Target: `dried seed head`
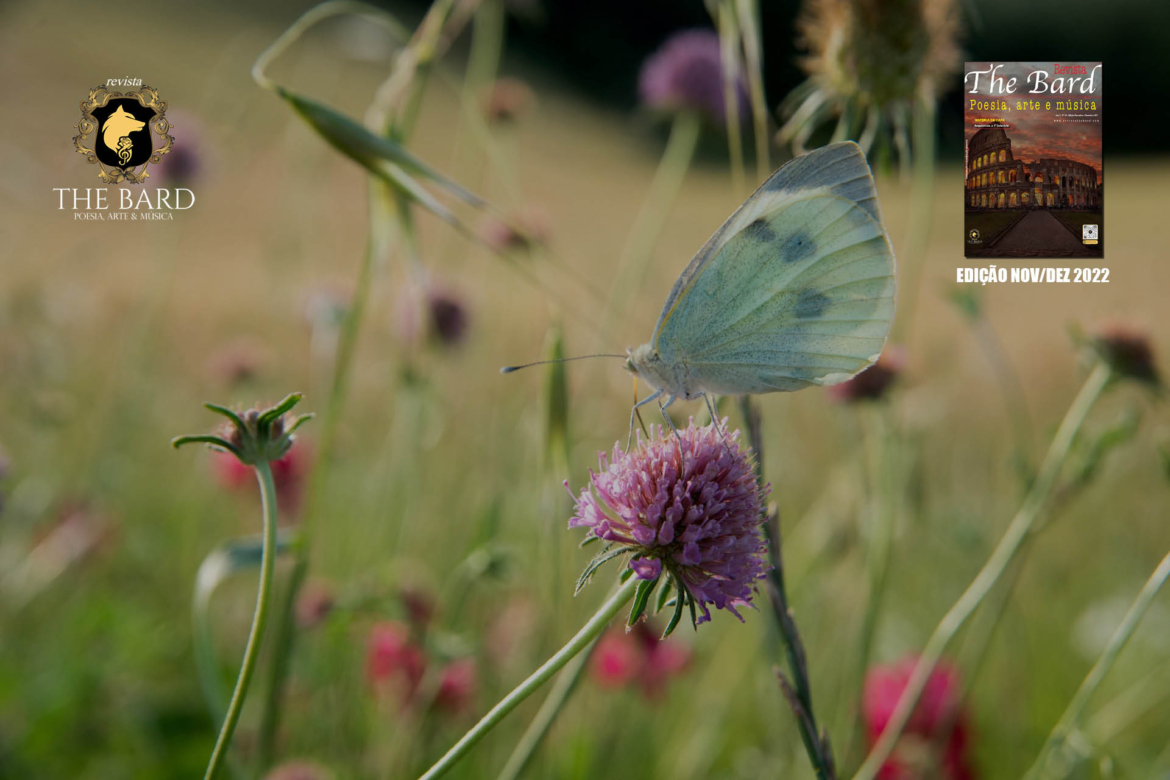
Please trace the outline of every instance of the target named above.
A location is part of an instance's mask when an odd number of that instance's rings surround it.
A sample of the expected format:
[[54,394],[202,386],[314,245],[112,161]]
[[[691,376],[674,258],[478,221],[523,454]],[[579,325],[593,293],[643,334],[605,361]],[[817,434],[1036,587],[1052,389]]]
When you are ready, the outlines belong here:
[[1156,368],[1154,353],[1148,331],[1132,324],[1120,322],[1111,322],[1100,325],[1091,336],[1089,342],[1095,352],[1104,361],[1119,375],[1156,385],[1160,384],[1159,376]]
[[782,109],[788,120],[777,135],[780,143],[792,143],[799,154],[812,131],[830,119],[840,118],[837,135],[841,138],[857,138],[867,152],[874,139],[892,136],[901,156],[909,151],[908,121],[915,104],[934,101],[944,92],[959,67],[959,14],[954,0],[806,0],[798,25],[801,41],[810,54],[800,63],[810,78],[790,93]]

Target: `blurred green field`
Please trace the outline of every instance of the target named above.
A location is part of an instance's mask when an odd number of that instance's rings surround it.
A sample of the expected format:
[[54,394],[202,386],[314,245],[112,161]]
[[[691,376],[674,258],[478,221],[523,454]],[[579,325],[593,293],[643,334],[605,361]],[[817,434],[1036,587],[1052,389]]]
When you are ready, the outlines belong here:
[[[0,770],[2,778],[188,778],[202,771],[215,734],[195,677],[189,604],[198,565],[221,539],[260,531],[255,496],[222,490],[206,452],[169,449],[169,438],[213,424],[201,401],[248,404],[303,390],[305,411],[324,410],[332,366],[329,333],[315,339],[304,312],[315,296],[348,294],[366,241],[366,178],[247,76],[254,56],[303,10],[272,2],[263,14],[126,3],[138,40],[98,35],[84,6],[20,4],[0,8],[0,59],[4,78],[0,194],[0,446],[11,462],[0,529]],[[456,350],[402,347],[394,314],[404,276],[399,255],[378,262],[335,463],[322,497],[311,575],[336,591],[339,609],[299,640],[278,753],[330,766],[339,778],[415,776],[591,615],[607,589],[609,571],[574,600],[571,585],[591,555],[565,527],[571,509],[561,479],[580,489],[598,452],[626,436],[631,380],[615,361],[570,363],[571,473],[549,468],[542,447],[542,374],[498,375],[499,366],[541,357],[551,322],[563,318],[567,353],[619,349],[647,340],[670,284],[698,247],[742,200],[716,153],[690,171],[646,277],[605,341],[502,261],[420,213],[422,261],[469,301],[469,338]],[[1162,294],[1170,285],[1161,216],[1168,159],[1109,159],[1109,285],[1007,285],[979,290],[991,325],[1023,385],[1031,429],[1014,430],[979,338],[949,300],[962,259],[963,181],[956,161],[944,160],[936,178],[931,228],[914,316],[895,325],[909,364],[889,403],[877,409],[838,406],[818,391],[762,396],[767,474],[782,518],[785,562],[820,713],[847,769],[861,757],[844,753],[857,705],[857,643],[866,585],[860,542],[872,507],[866,437],[885,424],[892,441],[879,456],[897,478],[894,559],[873,655],[884,662],[915,652],[984,561],[1021,501],[1018,441],[1036,463],[1084,376],[1067,329],[1119,316],[1148,325],[1162,361],[1170,335]],[[986,661],[969,682],[974,754],[980,778],[1016,777],[1025,771],[1128,604],[1170,544],[1167,483],[1158,450],[1170,435],[1170,416],[1147,390],[1126,385],[1108,394],[1088,422],[1090,434],[1137,413],[1140,428],[1035,540]],[[745,626],[723,611],[698,632],[680,631],[694,657],[659,702],[583,682],[526,776],[568,778],[760,778],[813,776],[771,669],[781,658],[764,612],[748,614]],[[494,137],[498,154],[490,158],[459,128],[459,47],[428,90],[412,150],[504,210],[536,204],[547,214],[553,254],[605,291],[662,149],[651,122],[584,103],[555,81],[506,56],[503,72],[523,76],[537,93],[533,109]],[[205,155],[193,209],[166,223],[82,223],[59,209],[53,187],[98,187],[95,170],[71,149],[78,103],[92,86],[114,76],[138,76],[168,99],[180,142],[186,116]],[[436,652],[474,652],[480,675],[473,708],[459,716],[407,720],[372,694],[365,682],[365,635],[376,620],[403,616],[395,592],[407,586],[438,598]],[[1148,778],[1168,773],[1170,606],[1161,598],[1105,683],[1091,713],[1133,687],[1159,695],[1132,716],[1104,718],[1111,777]],[[325,31],[301,42],[273,68],[277,78],[359,117],[386,65],[349,61]],[[97,549],[34,589],[29,553],[76,504],[107,519]],[[215,599],[216,632],[226,685],[233,678],[252,612],[255,580],[237,577]],[[490,735],[451,778],[495,777],[539,703],[536,696]],[[267,358],[255,379],[229,386],[208,364],[241,337],[261,346]],[[909,217],[909,183],[887,174],[878,181],[886,223],[903,260]],[[460,562],[485,544],[505,554],[502,569],[459,589]],[[255,740],[258,696],[247,707],[236,739],[245,755]],[[551,274],[561,300],[585,304],[571,274]],[[320,420],[302,430],[311,452]]]

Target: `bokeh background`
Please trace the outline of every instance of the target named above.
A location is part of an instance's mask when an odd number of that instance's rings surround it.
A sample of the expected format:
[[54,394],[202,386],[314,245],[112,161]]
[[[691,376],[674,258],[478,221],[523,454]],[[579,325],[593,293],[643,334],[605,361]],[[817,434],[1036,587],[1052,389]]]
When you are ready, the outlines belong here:
[[[201,773],[215,733],[194,669],[191,603],[198,566],[221,540],[259,531],[256,493],[207,452],[169,450],[168,439],[210,425],[200,401],[245,404],[303,390],[306,411],[325,409],[339,329],[367,239],[367,177],[248,76],[253,60],[309,3],[162,4],[128,1],[113,8],[82,3],[16,2],[0,6],[0,449],[0,776],[16,778],[181,778]],[[609,574],[574,599],[571,586],[590,553],[578,549],[562,479],[579,489],[597,456],[626,435],[631,379],[613,360],[569,364],[569,468],[547,457],[542,373],[499,376],[498,367],[543,356],[553,323],[561,323],[566,353],[619,350],[647,340],[670,285],[694,252],[743,199],[728,173],[725,138],[708,128],[630,303],[601,325],[566,313],[589,305],[580,284],[607,290],[661,154],[667,130],[636,100],[639,65],[675,29],[712,24],[701,3],[610,2],[510,6],[500,74],[523,79],[533,93],[514,121],[490,127],[490,145],[468,129],[460,87],[469,48],[465,33],[434,69],[410,150],[506,211],[535,215],[550,249],[505,260],[419,211],[420,259],[467,318],[457,346],[410,339],[404,263],[398,251],[376,264],[333,465],[321,491],[309,589],[330,605],[299,632],[278,744],[279,759],[312,761],[341,778],[414,776],[567,637],[600,603]],[[865,541],[876,473],[889,480],[895,519],[891,566],[871,660],[890,663],[914,653],[990,552],[1021,500],[1029,464],[1034,467],[1085,373],[1070,329],[1120,317],[1147,329],[1160,359],[1170,338],[1164,209],[1170,176],[1164,99],[1167,4],[1152,2],[972,2],[959,8],[966,59],[1102,59],[1109,104],[1104,133],[1109,284],[1000,285],[962,291],[953,279],[962,260],[961,106],[957,83],[938,101],[939,155],[915,309],[895,325],[906,363],[893,390],[876,405],[840,405],[818,390],[762,397],[767,475],[781,514],[787,574],[820,712],[848,769],[859,760],[857,643],[866,602]],[[1034,539],[983,663],[964,666],[961,640],[951,655],[970,690],[963,705],[975,777],[1013,777],[1024,771],[1149,572],[1169,547],[1166,409],[1146,388],[1122,385],[1089,418],[1086,437],[1133,429]],[[741,624],[721,612],[708,627],[672,639],[686,663],[651,693],[590,670],[530,766],[529,777],[812,777],[771,668],[781,658],[763,612]],[[177,141],[197,156],[186,178],[198,202],[166,223],[79,222],[58,208],[54,187],[98,187],[96,172],[71,147],[80,102],[91,87],[117,77],[140,77],[166,98]],[[1150,778],[1170,773],[1170,603],[1159,601],[1094,701],[1088,730],[1100,743],[1082,776]],[[317,27],[272,66],[273,78],[359,118],[396,55],[397,43],[358,18]],[[379,627],[409,625],[415,599],[427,603],[427,669],[471,658],[473,679],[453,706],[416,712],[371,678],[370,645]],[[770,109],[801,81],[794,3],[763,3],[766,87]],[[255,579],[248,572],[228,579],[212,600],[216,655],[230,684],[251,616]],[[452,777],[494,777],[537,707],[533,699],[496,730]],[[896,251],[905,252],[911,222],[909,178],[879,167],[881,205]],[[305,427],[289,495],[312,467],[318,420]],[[259,701],[250,702],[236,740],[245,761],[256,740]],[[1005,401],[1000,357],[1017,379],[1023,417]],[[385,6],[412,28],[424,4]],[[549,274],[551,293],[526,282],[523,264]],[[977,294],[983,316],[973,321],[954,297]]]

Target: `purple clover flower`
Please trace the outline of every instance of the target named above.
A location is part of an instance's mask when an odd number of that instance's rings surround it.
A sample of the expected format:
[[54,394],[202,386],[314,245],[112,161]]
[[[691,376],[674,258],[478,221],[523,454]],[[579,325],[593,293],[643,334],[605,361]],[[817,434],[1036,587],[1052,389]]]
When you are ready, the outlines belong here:
[[589,527],[589,536],[618,545],[632,556],[628,566],[642,580],[655,580],[666,570],[686,589],[685,599],[702,611],[695,624],[710,620],[708,605],[727,610],[743,621],[737,607],[750,606],[756,583],[770,569],[760,528],[764,515],[764,501],[770,489],[757,486],[748,451],[738,445],[739,431],[725,437],[714,425],[694,426],[693,419],[687,429],[665,435],[658,425],[648,442],[639,437],[637,447],[624,454],[616,444],[611,455],[599,454],[600,468],[576,500],[576,512],[568,527]]
[[[726,110],[719,36],[714,30],[697,28],[674,33],[643,65],[639,80],[639,90],[642,101],[652,109],[670,112],[693,109],[722,125],[726,123]],[[737,106],[742,118],[748,106],[746,83],[741,72],[735,84]]]

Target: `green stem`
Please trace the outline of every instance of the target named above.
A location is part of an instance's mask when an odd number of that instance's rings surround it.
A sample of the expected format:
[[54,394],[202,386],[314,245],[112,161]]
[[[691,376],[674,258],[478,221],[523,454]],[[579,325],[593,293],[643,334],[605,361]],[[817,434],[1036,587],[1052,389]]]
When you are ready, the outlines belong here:
[[[295,640],[294,606],[309,569],[309,552],[319,503],[332,462],[339,422],[344,410],[353,360],[376,265],[386,254],[392,241],[393,212],[386,185],[371,175],[368,182],[369,200],[369,232],[353,295],[339,339],[317,460],[307,493],[299,534],[293,545],[296,560],[279,610],[274,648],[260,728],[258,751],[260,768],[265,770],[273,757],[284,686]],[[379,89],[365,120],[372,129],[405,144],[414,125],[428,68],[449,42],[441,37],[455,0],[436,0],[397,59],[394,69]],[[270,91],[279,88],[264,73],[267,66],[310,28],[329,16],[346,13],[370,14],[372,18],[390,27],[399,39],[407,36],[384,10],[361,3],[339,0],[311,8],[264,51],[253,66],[253,79]],[[408,255],[408,264],[416,257]]]
[[763,59],[758,20],[759,12],[759,0],[736,0],[738,21],[740,25],[753,119],[757,175],[759,182],[763,182],[771,172],[769,155],[768,118],[762,71]]
[[605,315],[602,319],[601,341],[605,341],[614,315],[625,312],[628,308],[629,298],[641,285],[655,245],[662,233],[692,161],[700,133],[701,123],[698,115],[692,111],[682,111],[673,121],[666,147],[617,265]]
[[1049,448],[1036,479],[1000,542],[984,566],[966,590],[938,624],[923,650],[885,730],[856,774],[853,780],[873,780],[892,753],[932,674],[943,653],[955,635],[999,580],[1027,538],[1052,492],[1075,437],[1093,406],[1113,376],[1109,366],[1101,362],[1093,370],[1067,412]]
[[739,30],[736,20],[736,11],[732,0],[722,0],[718,6],[716,17],[720,43],[724,100],[725,123],[728,140],[731,172],[733,188],[737,196],[741,195],[744,188],[744,165],[740,124],[740,112],[738,82],[740,61],[739,52],[740,47]]
[[927,257],[927,249],[932,221],[935,162],[935,106],[933,100],[923,97],[915,102],[911,120],[914,154],[916,159],[911,186],[911,205],[906,256],[900,282],[903,300],[899,304],[899,315],[891,340],[905,340],[905,335],[912,332],[923,272]]
[[1093,744],[1105,745],[1141,718],[1170,697],[1170,657],[1163,660],[1159,666],[1136,681],[1123,693],[1100,707],[1084,729],[1090,736]]
[[526,731],[517,744],[499,776],[498,780],[516,780],[521,774],[552,725],[560,711],[574,690],[596,645],[598,638],[594,638],[588,647],[567,665],[558,677],[544,702]]
[[249,684],[259,656],[259,650],[267,620],[274,566],[277,525],[276,491],[270,466],[266,461],[254,466],[260,488],[263,516],[263,549],[256,607],[239,674],[221,729],[208,764],[204,780],[213,780],[223,763],[242,710]]
[[972,323],[972,329],[985,356],[992,368],[1003,396],[1009,420],[1016,442],[1016,466],[1019,471],[1031,467],[1031,436],[1032,426],[1023,387],[990,322],[984,316],[980,316]]
[[280,706],[295,637],[295,603],[308,574],[311,543],[319,503],[333,457],[339,421],[345,404],[350,374],[361,324],[369,297],[375,263],[383,256],[390,241],[389,230],[385,225],[385,205],[381,197],[385,186],[371,177],[369,184],[371,227],[351,302],[341,333],[331,383],[331,390],[323,424],[316,466],[312,476],[297,538],[292,544],[295,560],[278,613],[272,661],[267,679],[267,689],[259,733],[258,750],[260,766],[266,769],[274,754],[275,737],[279,726]]
[[890,463],[894,455],[894,448],[889,446],[884,409],[871,409],[872,424],[866,438],[870,439],[872,491],[870,499],[874,502],[873,523],[870,539],[869,559],[870,589],[869,600],[864,618],[860,658],[863,668],[868,666],[869,657],[887,577],[892,544],[894,516]]
[[507,695],[470,730],[437,762],[422,776],[419,780],[433,780],[445,774],[481,739],[509,713],[590,644],[604,629],[610,620],[631,600],[640,581],[637,577],[631,576],[568,643],[530,676]]
[[261,53],[253,65],[252,74],[254,81],[263,88],[273,91],[278,90],[278,85],[266,76],[265,72],[270,63],[282,54],[311,28],[324,20],[333,16],[352,14],[362,16],[388,28],[397,40],[405,40],[409,34],[383,9],[367,3],[350,0],[335,0],[331,2],[325,2],[311,8],[303,14]]
[[[794,713],[801,739],[818,780],[833,780],[836,776],[831,751],[826,738],[820,733],[813,708],[811,687],[803,644],[789,605],[784,580],[778,513],[772,512],[763,526],[771,567],[768,576],[766,589],[773,614],[774,622],[783,644],[789,672],[793,680]],[[765,485],[763,461],[761,418],[749,395],[739,397],[740,410],[748,431],[748,445],[753,449],[755,477],[761,488]],[[782,678],[782,684],[787,685],[786,678]]]
[[1170,554],[1167,553],[1148,580],[1111,638],[1107,646],[1073,697],[1025,778],[1036,778],[1046,771],[1047,762],[1053,751],[1062,746],[1077,724],[1086,706],[1143,618],[1160,590],[1170,576]]
[[[864,434],[869,454],[870,495],[869,500],[872,508],[865,560],[869,581],[868,597],[863,615],[857,657],[858,665],[854,682],[857,691],[862,688],[869,663],[886,587],[892,548],[895,515],[893,482],[891,474],[891,462],[896,456],[896,448],[891,446],[885,416],[887,409],[884,405],[872,404],[868,410],[870,424]],[[858,742],[860,712],[851,722],[849,737],[845,743],[846,755],[856,755],[853,750],[861,748]]]

